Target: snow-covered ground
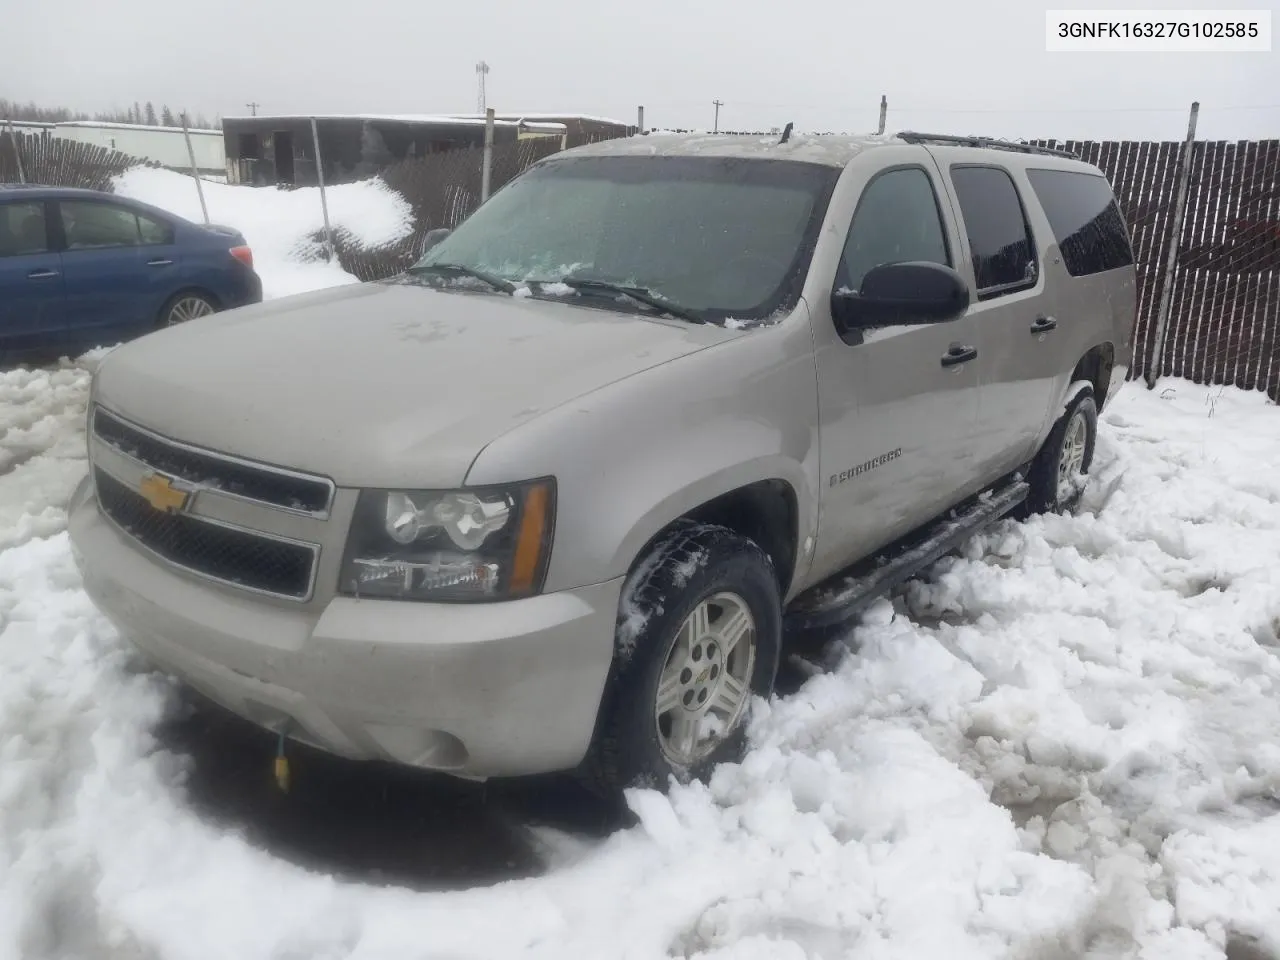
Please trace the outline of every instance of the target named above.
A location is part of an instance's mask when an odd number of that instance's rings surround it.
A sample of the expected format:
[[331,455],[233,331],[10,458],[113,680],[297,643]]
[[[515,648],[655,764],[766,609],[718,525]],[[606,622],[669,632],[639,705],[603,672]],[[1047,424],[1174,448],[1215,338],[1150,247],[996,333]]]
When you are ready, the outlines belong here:
[[63,503],[83,465],[82,413],[92,359],[51,371],[0,375],[0,822],[0,957],[253,958],[556,958],[879,958],[1280,957],[1280,571],[1280,411],[1260,396],[1169,381],[1153,394],[1130,384],[1105,415],[1093,482],[1080,515],[1001,524],[892,603],[881,602],[854,636],[860,650],[807,680],[798,692],[755,709],[749,759],[718,771],[711,784],[630,796],[640,824],[599,840],[536,827],[542,876],[440,894],[338,880],[288,863],[195,811],[183,775],[191,761],[159,750],[153,732],[174,703],[169,685],[142,670],[82,593],[64,533]]
[[[264,295],[267,299],[356,281],[338,265],[323,260],[321,247],[309,238],[323,230],[323,214],[318,187],[283,190],[201,182],[211,222],[241,230],[253,251],[256,268],[264,281]],[[405,199],[378,179],[328,187],[326,193],[331,227],[335,231],[345,231],[354,243],[373,249],[406,237],[412,228],[412,212]],[[118,194],[154,205],[198,224],[204,221],[194,178],[168,170],[140,167],[123,173],[113,184]]]

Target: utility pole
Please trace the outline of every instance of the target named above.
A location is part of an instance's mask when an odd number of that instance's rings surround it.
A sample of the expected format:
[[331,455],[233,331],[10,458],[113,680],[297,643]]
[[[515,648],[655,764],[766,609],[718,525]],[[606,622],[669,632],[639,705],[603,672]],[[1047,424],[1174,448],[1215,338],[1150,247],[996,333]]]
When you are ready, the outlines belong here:
[[252,116],[256,116],[256,110],[261,105],[257,102],[250,102],[245,105],[250,108]]
[[475,69],[477,76],[478,89],[477,100],[477,112],[481,114],[485,113],[487,107],[486,92],[486,78],[490,70],[489,65],[483,59],[476,64]]
[[713,105],[715,109],[715,115],[713,131],[714,132],[718,133],[718,121],[720,108],[724,103],[718,99],[713,100]]
[[886,125],[887,111],[887,95],[882,95],[880,103],[879,124],[877,134],[884,134]]

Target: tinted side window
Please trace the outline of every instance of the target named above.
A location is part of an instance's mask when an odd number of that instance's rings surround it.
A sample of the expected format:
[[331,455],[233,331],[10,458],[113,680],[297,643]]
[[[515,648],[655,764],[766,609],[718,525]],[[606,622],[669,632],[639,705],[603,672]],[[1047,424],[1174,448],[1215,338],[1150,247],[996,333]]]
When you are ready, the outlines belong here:
[[137,216],[130,210],[105,203],[86,201],[60,201],[61,216],[68,250],[126,246],[137,246],[140,242]]
[[1033,284],[1037,275],[1037,263],[1032,234],[1013,180],[1005,170],[996,167],[956,166],[951,168],[951,177],[959,202],[970,247],[979,300]]
[[1102,272],[1133,263],[1133,254],[1122,216],[1106,179],[1099,175],[1078,172],[1039,169],[1028,171],[1028,177],[1052,228],[1068,271],[1073,277]]
[[137,219],[141,243],[145,245],[152,244],[165,244],[172,243],[172,229],[169,224],[142,214],[138,214]]
[[885,172],[868,183],[859,201],[851,223],[837,277],[837,289],[859,290],[866,272],[881,264],[908,261],[925,261],[951,265],[935,192],[928,175],[920,168],[904,168]]
[[0,257],[30,255],[48,252],[49,246],[44,202],[38,201],[0,204]]

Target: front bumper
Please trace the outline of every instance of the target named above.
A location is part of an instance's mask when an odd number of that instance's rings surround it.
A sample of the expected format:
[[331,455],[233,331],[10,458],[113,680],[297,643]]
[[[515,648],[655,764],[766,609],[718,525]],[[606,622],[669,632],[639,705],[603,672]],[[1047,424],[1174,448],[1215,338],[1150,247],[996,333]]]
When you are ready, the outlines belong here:
[[335,598],[318,607],[305,608],[199,580],[147,554],[102,517],[86,479],[72,500],[69,532],[86,591],[121,633],[157,666],[249,721],[344,757],[387,760],[474,778],[524,775],[570,769],[582,759],[589,744],[610,663],[621,579],[518,601],[464,605]]

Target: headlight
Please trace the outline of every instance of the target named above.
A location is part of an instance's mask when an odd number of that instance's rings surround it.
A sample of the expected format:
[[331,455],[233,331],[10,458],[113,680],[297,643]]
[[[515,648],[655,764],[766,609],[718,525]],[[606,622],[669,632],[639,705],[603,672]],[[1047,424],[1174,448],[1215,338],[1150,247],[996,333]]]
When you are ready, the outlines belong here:
[[541,590],[551,546],[555,506],[555,481],[546,479],[523,484],[452,491],[404,491],[364,490],[359,495],[344,558],[339,588],[344,595],[439,602],[497,601],[536,594]]

